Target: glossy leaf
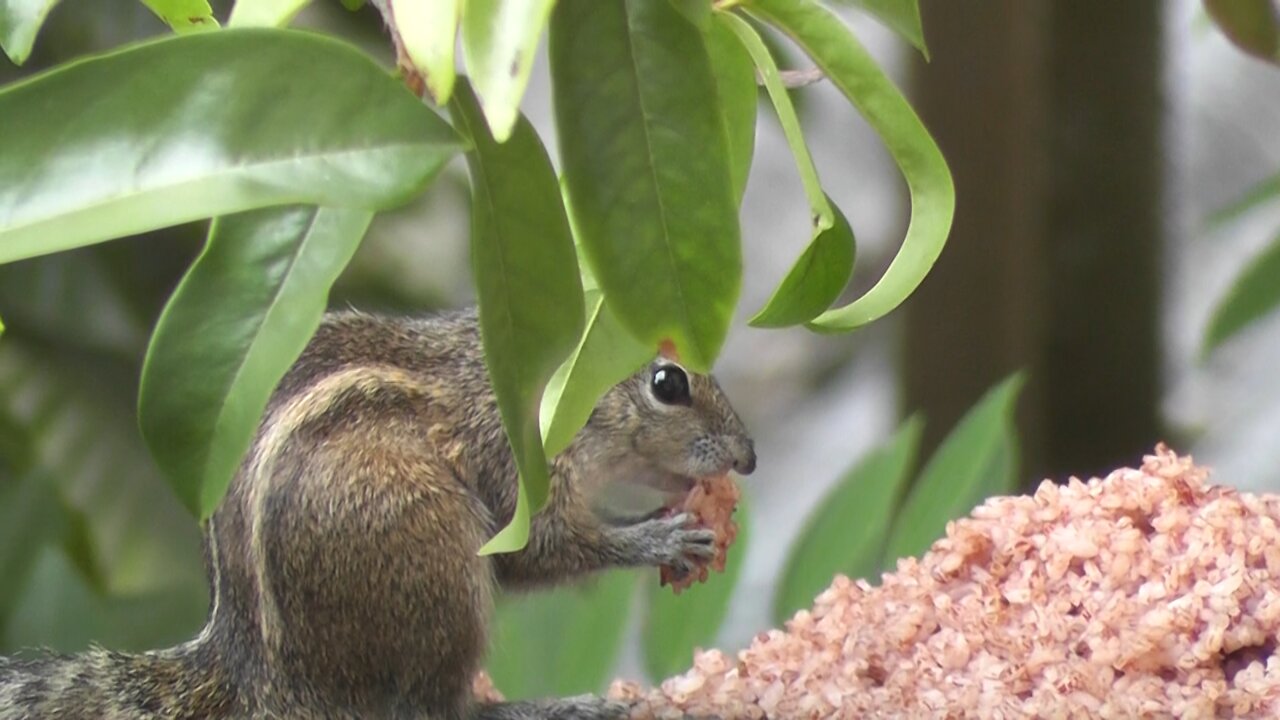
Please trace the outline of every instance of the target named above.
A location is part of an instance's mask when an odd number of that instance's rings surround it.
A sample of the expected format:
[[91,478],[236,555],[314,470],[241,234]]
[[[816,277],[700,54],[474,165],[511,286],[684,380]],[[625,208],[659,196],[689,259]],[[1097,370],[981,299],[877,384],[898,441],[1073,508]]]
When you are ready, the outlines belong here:
[[1241,49],[1254,56],[1275,63],[1280,63],[1280,8],[1271,0],[1204,0],[1204,6],[1214,21],[1229,39]]
[[724,121],[714,101],[717,91],[702,33],[667,2],[647,0],[561,0],[552,18],[550,52],[557,125],[564,170],[582,246],[617,318],[638,340],[655,349],[665,340],[672,339],[683,362],[696,371],[707,372],[723,344],[741,286],[741,248]]
[[37,35],[49,11],[57,4],[59,0],[0,0],[0,47],[14,64],[21,65],[29,55]]
[[811,607],[817,595],[831,584],[836,574],[873,580],[881,570],[884,547],[893,518],[916,463],[924,423],[920,416],[913,416],[901,426],[890,441],[873,451],[845,474],[806,520],[804,528],[792,547],[774,598],[774,621],[779,627],[798,610]]
[[315,332],[326,306],[329,289],[353,254],[373,216],[365,211],[293,206],[260,210],[219,218],[211,226],[207,245],[171,297],[154,331],[143,369],[138,412],[144,439],[185,505],[201,519],[209,517],[218,504],[249,447],[270,394]]
[[901,558],[920,555],[944,534],[946,523],[969,512],[989,496],[1008,492],[1015,482],[1016,464],[1016,435],[1014,431],[1014,409],[1025,380],[1023,373],[1015,373],[990,390],[966,414],[944,440],[925,466],[902,507],[896,515],[886,548],[885,561],[889,565]]
[[883,277],[866,293],[848,305],[822,313],[809,326],[819,331],[846,331],[860,327],[892,311],[906,299],[924,279],[943,248],[951,226],[955,205],[954,185],[943,156],[913,110],[846,26],[835,16],[812,0],[745,0],[744,5],[797,42],[831,81],[854,105],[882,139],[904,176],[912,199],[911,217],[904,242]]
[[556,0],[468,0],[462,21],[462,50],[467,69],[492,134],[500,142],[507,141],[517,121],[520,102],[527,86],[539,41]]
[[726,558],[724,573],[711,572],[706,583],[696,584],[676,596],[669,587],[661,587],[653,574],[645,576],[648,586],[648,604],[642,648],[646,670],[651,680],[656,682],[686,670],[691,666],[695,649],[710,647],[726,617],[734,589],[737,585],[750,541],[750,510],[744,493],[735,514],[739,527],[738,535]]
[[598,693],[612,676],[613,665],[619,652],[634,596],[637,576],[633,572],[615,570],[589,580],[582,587],[565,587],[550,591],[518,596],[500,604],[495,619],[487,669],[500,691],[511,699],[572,695],[589,692]]
[[752,59],[730,28],[720,21],[710,23],[704,32],[709,57],[716,84],[720,110],[729,146],[728,156],[732,186],[737,203],[741,204],[748,180],[754,152],[757,112],[759,94]]
[[473,150],[466,154],[472,179],[472,262],[480,312],[481,333],[491,382],[521,477],[518,507],[509,525],[483,547],[481,553],[516,551],[527,542],[530,513],[539,510],[546,501],[549,480],[539,424],[539,409],[546,384],[577,343],[583,327],[584,305],[574,246],[554,169],[531,124],[520,115],[508,140],[500,145],[488,131],[476,97],[464,80],[456,86],[450,109],[456,124],[473,140]]
[[925,43],[918,0],[844,0],[863,9],[875,17],[921,52],[925,59],[930,57]]
[[207,0],[140,0],[177,33],[181,34],[185,33],[216,29],[219,25]]
[[298,12],[312,0],[236,0],[227,24],[230,27],[278,27],[287,25]]
[[[456,79],[455,58],[458,32],[462,17],[464,0],[385,0],[393,10],[391,16],[394,20],[393,32],[398,34],[404,52],[422,77],[429,93],[437,104],[444,105],[450,99]],[[481,4],[473,0],[467,7],[471,13]]]
[[1237,278],[1225,296],[1215,308],[1203,341],[1202,354],[1206,355],[1259,319],[1276,310],[1280,305],[1280,236],[1277,236],[1270,246],[1250,262]]
[[839,297],[852,275],[856,245],[852,229],[841,211],[831,202],[834,221],[831,227],[817,232],[807,248],[788,273],[764,307],[751,319],[750,324],[756,327],[784,327],[808,322],[823,312]]
[[608,390],[624,380],[648,362],[653,355],[652,350],[635,340],[620,324],[609,308],[601,291],[589,290],[586,294],[586,327],[578,346],[552,377],[543,396],[540,417],[545,452],[549,458],[565,449],[588,420],[600,397]]
[[1254,185],[1240,198],[1213,212],[1206,221],[1211,226],[1222,225],[1268,203],[1280,201],[1280,172]]
[[245,28],[160,40],[65,66],[0,90],[0,113],[6,128],[0,135],[0,263],[50,253],[188,221],[267,206],[297,203],[379,210],[404,202],[418,192],[462,145],[453,130],[369,58],[348,45],[312,34],[288,30]]

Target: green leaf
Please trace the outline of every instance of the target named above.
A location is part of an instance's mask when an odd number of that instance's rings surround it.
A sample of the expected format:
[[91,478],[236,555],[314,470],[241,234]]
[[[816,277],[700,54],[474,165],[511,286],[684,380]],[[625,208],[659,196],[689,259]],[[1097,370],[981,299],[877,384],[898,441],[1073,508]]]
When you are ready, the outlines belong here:
[[487,668],[497,687],[509,698],[529,698],[601,692],[609,678],[621,646],[623,634],[633,601],[637,575],[633,572],[614,570],[592,579],[584,587],[565,587],[550,591],[519,596],[500,604],[496,615]]
[[887,443],[873,451],[847,473],[818,505],[792,547],[774,598],[774,622],[780,626],[798,610],[812,606],[816,596],[831,584],[837,573],[853,578],[873,578],[881,571],[884,546],[895,511],[916,462],[924,422],[918,414],[907,420]]
[[783,327],[805,323],[819,315],[835,301],[848,283],[852,274],[856,245],[853,232],[843,214],[834,203],[830,203],[834,219],[832,227],[818,232],[766,304],[749,322],[754,327]]
[[1203,0],[1206,10],[1226,36],[1241,49],[1254,56],[1275,63],[1280,63],[1280,9],[1270,0]]
[[950,229],[955,207],[954,185],[945,160],[914,111],[840,19],[811,0],[749,0],[743,4],[766,21],[784,31],[804,49],[833,84],[844,93],[878,134],[902,171],[912,199],[911,220],[902,246],[883,277],[868,292],[847,306],[827,311],[809,325],[819,331],[848,331],[882,317],[902,303],[923,280],[941,252]]
[[[398,34],[405,54],[423,78],[427,89],[437,104],[444,105],[449,101],[456,80],[455,51],[464,4],[463,0],[387,0],[393,12],[394,22],[393,32]],[[467,6],[469,13],[482,4],[473,0]]]
[[268,206],[296,203],[373,210],[402,203],[417,193],[462,145],[453,130],[370,59],[351,46],[310,33],[248,27],[149,42],[116,53],[66,65],[0,91],[0,113],[6,128],[0,135],[0,263],[45,254],[193,220]]
[[146,6],[178,34],[216,29],[219,25],[207,0],[141,0]]
[[353,12],[361,9],[366,4],[366,0],[340,0],[341,4],[348,10]]
[[510,136],[519,114],[520,101],[526,89],[538,43],[556,0],[468,0],[462,21],[462,50],[467,69],[492,134],[500,142],[505,142]]
[[1202,346],[1202,356],[1207,355],[1254,322],[1280,306],[1280,236],[1277,236],[1269,247],[1250,262],[1237,278],[1230,289],[1214,310]]
[[485,358],[505,430],[512,447],[521,478],[517,509],[511,523],[481,549],[482,554],[519,550],[527,542],[529,515],[545,505],[549,481],[539,424],[539,407],[546,383],[576,345],[583,328],[584,304],[574,245],[554,169],[532,125],[520,115],[508,140],[500,145],[488,131],[476,97],[465,80],[456,86],[450,109],[455,122],[474,142],[467,159],[472,179],[472,265],[476,283]]
[[741,253],[737,213],[724,122],[716,102],[717,87],[702,34],[667,2],[648,0],[561,0],[552,18],[550,52],[557,125],[564,172],[583,249],[616,317],[638,340],[655,349],[665,340],[673,340],[683,362],[696,372],[707,372],[723,344],[741,286]]
[[1207,224],[1211,226],[1219,226],[1236,219],[1256,208],[1275,201],[1280,200],[1280,172],[1253,186],[1240,198],[1213,212],[1207,219]]
[[14,64],[20,65],[29,57],[35,38],[47,15],[59,0],[0,0],[0,46]]
[[0,627],[3,627],[19,598],[21,590],[34,566],[40,548],[52,541],[59,532],[60,512],[55,486],[49,479],[29,472],[7,478],[0,477],[0,578],[5,579],[0,584]]
[[925,59],[929,60],[929,53],[925,43],[918,0],[843,0],[863,9],[875,17],[921,52]]
[[965,514],[989,496],[1008,492],[1016,478],[1016,444],[1013,428],[1016,401],[1025,382],[1025,374],[1018,372],[1006,379],[985,394],[955,427],[931,457],[894,520],[885,555],[886,564],[891,564],[898,559],[921,554],[943,535],[947,522]]
[[709,57],[716,84],[720,110],[729,146],[728,158],[734,196],[740,207],[745,191],[753,158],[759,94],[751,58],[730,28],[722,22],[709,23],[704,33]]
[[214,511],[249,447],[270,394],[319,326],[330,287],[354,253],[372,217],[368,211],[294,207],[264,209],[220,218],[213,222],[206,247],[170,298],[154,332],[143,369],[138,411],[143,437],[180,498],[191,512],[204,520]]
[[660,586],[652,574],[644,576],[648,582],[648,608],[642,646],[646,670],[651,680],[656,682],[686,670],[691,666],[694,649],[709,647],[714,640],[728,612],[733,591],[738,582],[750,537],[749,507],[744,494],[735,513],[740,528],[732,550],[727,554],[725,571],[721,573],[711,572],[706,583],[696,584],[676,596],[670,588]]
[[610,310],[603,294],[598,289],[586,292],[586,327],[578,346],[552,377],[547,386],[541,403],[540,420],[545,451],[548,457],[556,455],[570,444],[577,433],[586,423],[600,398],[605,392],[631,375],[651,359],[653,352],[629,335]]
[[312,0],[237,0],[228,20],[228,27],[279,27],[287,25],[298,12]]

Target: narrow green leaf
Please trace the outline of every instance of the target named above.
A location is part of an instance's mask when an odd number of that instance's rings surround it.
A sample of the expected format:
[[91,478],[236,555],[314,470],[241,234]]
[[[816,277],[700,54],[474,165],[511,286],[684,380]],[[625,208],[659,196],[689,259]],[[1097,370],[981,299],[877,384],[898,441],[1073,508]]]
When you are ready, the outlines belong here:
[[1280,9],[1270,0],[1204,0],[1204,5],[1208,13],[1223,32],[1233,43],[1250,55],[1275,63],[1280,63]]
[[59,503],[53,483],[37,471],[0,479],[0,578],[5,579],[0,584],[0,627],[2,627],[18,601],[23,587],[34,566],[39,549],[53,540],[60,531]]
[[247,27],[151,42],[65,66],[0,90],[0,114],[6,127],[0,135],[0,263],[41,255],[202,218],[268,206],[294,203],[375,210],[402,203],[418,192],[462,145],[453,130],[365,55],[349,45],[311,33]]
[[754,152],[757,112],[759,94],[751,58],[730,28],[722,22],[711,22],[704,32],[710,61],[716,84],[720,110],[729,146],[728,158],[734,196],[740,207],[748,180]]
[[1207,355],[1254,322],[1280,306],[1280,236],[1277,236],[1269,247],[1249,263],[1236,279],[1233,285],[1214,310],[1202,344],[1202,357]]
[[206,247],[172,295],[156,326],[143,368],[138,411],[142,435],[185,506],[201,519],[207,518],[217,506],[250,444],[271,393],[310,339],[322,317],[330,287],[353,254],[373,216],[368,211],[286,206],[222,217],[213,222]]
[[521,490],[512,523],[482,548],[482,554],[522,549],[527,539],[529,514],[545,505],[549,480],[539,424],[539,409],[545,385],[577,343],[583,328],[584,304],[573,241],[553,167],[533,127],[523,116],[519,116],[509,139],[500,145],[486,127],[478,101],[467,82],[458,82],[450,108],[454,121],[473,140],[473,150],[466,154],[472,179],[472,266],[475,277],[486,362],[503,421],[520,472]]
[[617,318],[636,337],[654,349],[665,340],[673,340],[683,362],[699,373],[709,370],[724,341],[741,286],[741,247],[724,120],[715,101],[718,91],[702,33],[667,2],[648,0],[561,0],[552,18],[550,52],[557,125],[564,170],[582,246]]
[[1240,198],[1213,212],[1207,219],[1207,224],[1211,226],[1219,226],[1236,219],[1254,209],[1268,203],[1280,200],[1280,172],[1253,186]]
[[0,46],[14,64],[21,65],[29,56],[37,34],[50,10],[57,4],[59,0],[0,0]]
[[227,22],[228,27],[281,27],[287,25],[300,10],[312,0],[237,0]]
[[565,449],[588,420],[599,399],[605,392],[631,375],[651,359],[653,352],[630,336],[613,315],[601,291],[592,289],[586,293],[586,327],[578,346],[551,378],[542,399],[540,417],[545,452],[549,458]]
[[954,214],[955,194],[952,179],[944,158],[914,111],[840,19],[812,0],[748,0],[743,5],[794,39],[822,70],[828,79],[850,100],[879,135],[903,173],[911,196],[911,218],[903,244],[883,277],[869,291],[849,305],[824,312],[809,325],[819,331],[848,331],[876,320],[899,306],[922,282],[944,246]]
[[632,572],[614,570],[590,580],[585,586],[560,588],[552,591],[518,596],[500,604],[496,615],[487,668],[497,687],[509,698],[531,698],[601,692],[612,674],[634,598],[637,575]]
[[1007,446],[1017,438],[1012,431],[1016,401],[1025,382],[1025,374],[1018,372],[1006,379],[985,394],[955,427],[931,457],[894,520],[885,555],[886,564],[891,564],[900,558],[920,555],[943,535],[947,522],[965,514],[990,495],[1007,492],[1013,481],[1016,449]]
[[925,43],[918,0],[843,0],[863,9],[875,17],[921,52],[925,59],[929,59],[929,54]]
[[216,29],[219,25],[207,0],[141,0],[146,6],[178,34]]
[[826,310],[840,295],[852,275],[856,246],[854,234],[843,214],[832,201],[830,205],[834,219],[833,225],[825,230],[819,230],[765,305],[749,322],[756,327],[784,327],[808,322]]
[[[456,80],[455,51],[464,4],[463,0],[387,0],[394,19],[393,32],[398,34],[404,53],[422,76],[427,89],[437,104],[444,105],[449,101]],[[467,7],[470,13],[483,3],[472,0]]]
[[894,514],[916,462],[924,423],[918,414],[907,420],[887,443],[873,451],[847,472],[806,521],[805,527],[792,547],[774,598],[774,622],[780,626],[798,610],[812,606],[815,597],[831,584],[836,573],[850,577],[873,579],[882,569],[883,550]]
[[691,666],[694,649],[708,647],[715,639],[728,611],[733,591],[738,582],[750,537],[750,516],[749,507],[744,493],[735,514],[740,530],[727,559],[724,573],[711,572],[706,583],[697,584],[675,596],[670,588],[659,586],[652,574],[644,576],[648,582],[648,607],[642,646],[646,670],[650,679],[656,682],[686,670]]
[[462,50],[467,69],[492,134],[501,143],[508,139],[517,120],[520,102],[527,86],[538,43],[556,0],[468,0],[462,21]]

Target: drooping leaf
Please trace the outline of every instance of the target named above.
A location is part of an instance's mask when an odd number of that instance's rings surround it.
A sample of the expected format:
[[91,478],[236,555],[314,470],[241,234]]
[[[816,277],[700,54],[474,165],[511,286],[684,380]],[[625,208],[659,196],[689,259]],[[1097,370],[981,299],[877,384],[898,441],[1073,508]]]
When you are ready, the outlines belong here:
[[481,549],[482,553],[515,551],[527,542],[530,513],[539,510],[546,501],[549,480],[539,424],[539,409],[546,384],[577,343],[583,327],[584,305],[573,240],[553,167],[533,127],[520,115],[507,142],[499,144],[489,131],[474,93],[465,81],[458,82],[450,108],[456,123],[473,140],[473,149],[466,154],[472,179],[472,264],[476,285],[486,362],[505,428],[520,472],[519,503],[511,523]]
[[903,174],[911,196],[911,217],[904,242],[883,277],[866,293],[848,305],[825,312],[809,324],[818,331],[846,331],[860,327],[894,310],[918,287],[941,252],[950,229],[955,207],[954,185],[943,156],[916,114],[847,27],[838,18],[812,0],[746,0],[745,7],[793,38],[878,133]]
[[606,391],[627,378],[651,359],[653,352],[630,336],[612,314],[601,290],[589,290],[586,294],[586,327],[578,346],[552,377],[543,396],[540,417],[545,452],[549,458],[565,449],[588,420],[599,399]]
[[[455,52],[464,3],[463,0],[386,0],[394,22],[392,29],[398,36],[404,52],[422,77],[427,89],[436,103],[442,105],[448,103],[456,79]],[[467,5],[469,12],[473,12],[480,3],[473,1]]]
[[1205,8],[1216,24],[1233,43],[1250,55],[1275,63],[1280,63],[1280,8],[1271,0],[1204,0]]
[[711,22],[704,32],[708,53],[717,88],[720,109],[729,146],[728,156],[734,196],[740,206],[747,185],[754,152],[757,111],[759,94],[751,58],[731,30],[722,22]]
[[816,596],[832,583],[834,576],[839,573],[849,577],[873,579],[881,571],[884,546],[896,509],[916,462],[923,425],[922,417],[914,416],[901,426],[890,441],[874,450],[847,473],[818,505],[792,547],[774,598],[773,619],[779,626],[799,609],[811,607]]
[[1252,187],[1240,198],[1213,212],[1207,219],[1207,225],[1216,226],[1224,224],[1270,202],[1280,201],[1280,172],[1263,180]]
[[154,332],[143,369],[138,411],[143,437],[180,498],[192,513],[204,520],[216,508],[250,444],[271,393],[314,333],[326,306],[329,288],[352,256],[373,216],[367,211],[293,206],[260,210],[219,218],[212,224],[207,245],[171,297]]
[[237,0],[227,22],[228,27],[279,27],[287,25],[298,12],[312,0]]
[[1202,344],[1202,355],[1206,355],[1262,317],[1276,310],[1280,305],[1280,236],[1277,236],[1269,247],[1250,262],[1237,278],[1225,296],[1218,304],[1213,313]]
[[21,65],[29,56],[36,37],[48,13],[60,0],[0,0],[0,46],[14,64]]
[[727,615],[733,591],[738,582],[750,539],[750,510],[744,493],[734,516],[740,528],[737,537],[727,556],[724,573],[711,572],[706,583],[697,584],[675,596],[670,588],[660,586],[653,575],[645,575],[648,582],[648,605],[642,646],[646,670],[651,680],[657,682],[691,667],[694,649],[710,647]]
[[207,0],[140,0],[178,34],[216,29],[219,25]]
[[613,570],[581,587],[568,587],[516,597],[501,604],[496,614],[487,668],[497,687],[509,698],[528,698],[570,695],[601,691],[610,677],[633,601],[637,576],[633,572]]
[[885,559],[887,565],[900,558],[920,555],[942,536],[947,522],[965,514],[990,495],[1009,491],[1016,479],[1016,447],[1010,447],[1010,443],[1016,443],[1013,414],[1020,391],[1026,381],[1023,373],[1015,373],[987,392],[966,414],[945,439],[927,463],[895,518],[886,548]]
[[462,50],[467,69],[492,134],[500,142],[506,142],[518,118],[520,101],[527,86],[538,43],[556,0],[467,0],[462,22]]
[[0,113],[6,129],[0,136],[0,263],[41,255],[197,219],[275,205],[298,203],[377,210],[407,201],[462,147],[453,130],[365,55],[346,44],[309,33],[276,29],[244,28],[145,43],[115,53],[67,65],[0,90]]
[[818,230],[807,248],[790,270],[763,308],[751,319],[750,324],[756,327],[783,327],[805,323],[818,316],[835,301],[848,283],[852,274],[856,245],[852,229],[838,207],[832,201],[833,225],[825,230]]
[[672,339],[683,362],[699,373],[709,369],[724,341],[741,285],[741,248],[724,121],[718,109],[716,83],[701,32],[667,2],[644,0],[561,0],[552,16],[550,53],[557,125],[564,170],[581,243],[617,319],[637,338],[655,350],[663,340]]
[[845,0],[843,1],[860,7],[875,17],[921,52],[925,59],[929,59],[929,54],[925,43],[918,0]]

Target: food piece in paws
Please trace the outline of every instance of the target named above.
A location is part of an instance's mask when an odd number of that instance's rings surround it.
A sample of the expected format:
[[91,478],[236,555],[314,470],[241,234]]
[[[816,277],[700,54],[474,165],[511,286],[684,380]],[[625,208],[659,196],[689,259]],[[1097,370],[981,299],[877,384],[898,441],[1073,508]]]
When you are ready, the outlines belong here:
[[740,489],[728,473],[699,479],[688,493],[675,499],[675,504],[669,505],[667,509],[669,514],[690,513],[699,523],[715,532],[714,554],[709,564],[701,564],[692,572],[679,578],[673,568],[666,566],[660,567],[660,585],[670,585],[676,594],[696,582],[705,582],[709,574],[708,567],[722,573],[726,566],[728,548],[735,540],[738,528],[733,519],[740,495]]

